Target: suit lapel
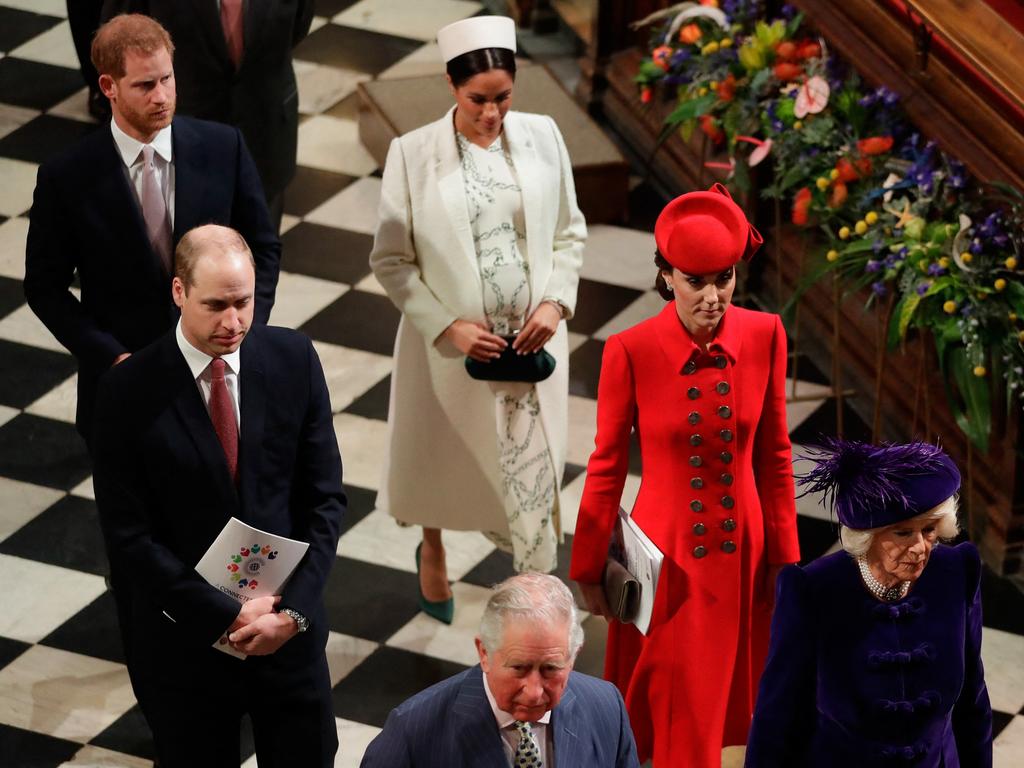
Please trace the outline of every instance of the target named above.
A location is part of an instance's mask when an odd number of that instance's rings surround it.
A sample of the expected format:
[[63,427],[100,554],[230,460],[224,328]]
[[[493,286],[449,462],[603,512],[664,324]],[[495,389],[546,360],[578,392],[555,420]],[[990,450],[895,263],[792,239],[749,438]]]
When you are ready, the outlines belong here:
[[552,713],[551,726],[554,730],[554,747],[555,763],[561,768],[571,768],[580,764],[580,758],[578,754],[580,729],[583,724],[578,716],[576,701],[576,695],[572,687],[570,673],[570,680],[559,703]]
[[435,146],[436,170],[442,201],[447,213],[447,220],[453,228],[452,235],[459,245],[459,258],[466,262],[467,266],[466,274],[474,276],[478,286],[478,294],[482,296],[483,287],[473,241],[473,236],[469,218],[463,178],[453,122],[454,106],[442,120],[435,124]]
[[455,736],[457,755],[462,757],[461,761],[449,763],[453,768],[457,766],[478,767],[507,765],[507,761],[497,725],[483,686],[482,671],[478,665],[469,671],[459,690],[452,708],[457,725]]
[[172,138],[175,172],[174,247],[187,231],[203,222],[199,221],[199,212],[203,210],[203,197],[206,186],[203,181],[203,151],[200,143],[187,122],[177,118],[173,122]]
[[256,334],[256,339],[251,334],[243,343],[241,349],[241,359],[240,386],[241,406],[240,410],[242,427],[239,457],[239,487],[243,506],[247,508],[256,501],[261,460],[266,410],[266,383],[263,358],[259,344],[258,328],[249,333]]
[[226,71],[233,72],[235,67],[231,61],[223,31],[219,13],[219,4],[208,0],[192,0],[193,11],[196,22],[210,41],[212,51]]

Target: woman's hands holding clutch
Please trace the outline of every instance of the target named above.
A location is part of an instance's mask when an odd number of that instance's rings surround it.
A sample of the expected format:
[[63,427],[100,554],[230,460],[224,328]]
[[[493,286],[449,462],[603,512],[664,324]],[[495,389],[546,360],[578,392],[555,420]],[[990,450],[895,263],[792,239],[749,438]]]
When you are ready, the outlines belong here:
[[498,358],[502,350],[507,346],[507,342],[502,338],[490,332],[488,328],[483,325],[464,320],[457,319],[443,332],[442,336],[452,343],[461,353],[475,360],[482,362],[488,362]]
[[529,354],[539,351],[553,337],[562,318],[562,310],[558,305],[550,301],[543,301],[532,313],[513,343],[513,349],[520,354]]

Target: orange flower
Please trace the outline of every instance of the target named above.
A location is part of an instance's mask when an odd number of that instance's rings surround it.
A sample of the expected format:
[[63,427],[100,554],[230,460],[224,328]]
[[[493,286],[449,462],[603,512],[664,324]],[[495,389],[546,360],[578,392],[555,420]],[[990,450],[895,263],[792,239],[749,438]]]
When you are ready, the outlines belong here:
[[805,226],[808,222],[808,212],[812,199],[812,194],[810,188],[804,187],[797,192],[794,198],[791,217],[793,223],[798,226]]
[[724,102],[728,102],[734,99],[737,83],[735,76],[730,72],[726,78],[717,85],[717,93],[720,99]]
[[641,91],[640,98],[641,102],[645,104],[649,103],[652,98],[652,92],[650,87],[644,87]]
[[700,0],[700,5],[715,7],[718,8],[719,4],[718,0]]
[[860,175],[849,158],[843,157],[837,161],[835,168],[839,175],[837,181],[845,183],[855,181],[859,179]]
[[652,62],[664,71],[668,70],[670,66],[670,62],[673,52],[671,47],[663,45],[654,49],[651,54]]
[[692,44],[698,41],[702,36],[702,32],[700,28],[697,24],[691,23],[681,28],[679,34],[679,40],[685,44]]
[[775,49],[777,58],[783,61],[793,61],[797,56],[797,45],[791,41],[783,41],[778,44]]
[[783,61],[775,65],[773,69],[773,73],[780,81],[787,82],[798,79],[803,73],[803,68],[796,64]]
[[848,196],[848,192],[847,185],[841,181],[837,180],[833,186],[831,195],[828,203],[831,208],[840,208],[845,202]]
[[861,154],[869,156],[881,154],[885,153],[891,150],[893,143],[893,139],[890,135],[883,137],[870,137],[857,141],[857,147]]
[[863,156],[854,161],[855,166],[861,178],[864,178],[868,176],[872,173],[872,162],[869,157]]
[[822,53],[820,44],[818,42],[810,40],[804,40],[799,46],[796,55],[798,59],[805,60],[811,58],[820,58]]
[[711,115],[705,114],[699,118],[700,127],[703,133],[715,144],[721,143],[725,138],[725,134],[717,124],[715,120]]

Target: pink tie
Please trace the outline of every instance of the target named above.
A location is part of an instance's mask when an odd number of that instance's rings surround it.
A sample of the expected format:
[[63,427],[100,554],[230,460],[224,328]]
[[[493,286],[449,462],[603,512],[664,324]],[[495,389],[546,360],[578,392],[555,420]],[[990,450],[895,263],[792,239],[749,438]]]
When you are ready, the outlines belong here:
[[221,22],[229,55],[237,71],[242,60],[243,46],[243,27],[242,0],[220,0],[220,7]]
[[154,149],[150,144],[142,147],[143,161],[144,165],[142,175],[141,201],[144,221],[148,238],[155,252],[160,259],[168,275],[173,275],[173,267],[171,251],[171,233],[164,193],[156,173],[154,158]]
[[233,480],[237,481],[238,449],[238,431],[233,404],[225,382],[225,361],[220,358],[215,358],[209,363],[212,376],[209,408],[211,420],[218,438],[224,451],[230,473]]

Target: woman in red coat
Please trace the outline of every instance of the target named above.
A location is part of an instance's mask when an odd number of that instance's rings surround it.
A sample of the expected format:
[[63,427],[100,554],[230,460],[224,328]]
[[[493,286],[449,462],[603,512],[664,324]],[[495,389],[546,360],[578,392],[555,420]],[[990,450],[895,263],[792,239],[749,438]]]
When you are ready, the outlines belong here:
[[637,430],[642,454],[642,484],[631,516],[665,555],[647,636],[632,625],[611,621],[604,676],[617,684],[625,697],[641,760],[652,758],[655,768],[720,768],[722,747],[745,744],[767,646],[774,578],[783,565],[799,560],[790,446],[785,414],[786,338],[779,317],[729,305],[736,285],[735,264],[757,250],[762,239],[720,184],[710,190],[685,194],[668,204],[656,223],[658,289],[669,303],[660,314],[607,339],[598,391],[596,447],[590,459],[573,545],[571,576],[579,582],[590,611],[609,616],[600,584],[628,466],[630,432]]

